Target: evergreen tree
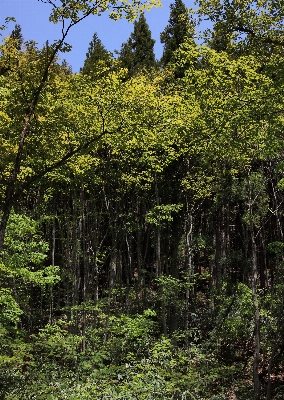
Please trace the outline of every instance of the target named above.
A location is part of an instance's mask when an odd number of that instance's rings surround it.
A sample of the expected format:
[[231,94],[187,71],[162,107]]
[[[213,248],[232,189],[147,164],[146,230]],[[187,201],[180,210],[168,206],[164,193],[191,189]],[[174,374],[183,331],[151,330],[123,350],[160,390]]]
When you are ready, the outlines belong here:
[[154,48],[155,41],[152,37],[151,32],[147,23],[145,17],[143,13],[141,13],[138,21],[134,21],[134,29],[129,38],[127,42],[123,44],[119,53],[119,59],[121,63],[121,66],[127,68],[129,77],[134,75],[139,71],[143,69],[147,69],[155,67],[156,63],[155,59]]
[[154,48],[155,40],[153,40],[151,36],[151,32],[145,18],[144,14],[142,13],[138,21],[135,21],[134,26],[134,31],[131,36],[134,55],[134,67],[136,71],[143,68],[150,68],[155,66],[155,59]]
[[126,42],[122,44],[120,52],[117,53],[119,54],[120,66],[123,68],[127,68],[129,72],[133,69],[134,61],[134,56],[133,52],[131,36]]
[[84,66],[79,70],[84,74],[89,74],[97,68],[100,62],[104,62],[106,66],[111,66],[112,54],[106,50],[106,49],[99,38],[98,37],[97,33],[94,33],[92,41],[89,44],[88,52],[86,54],[86,58],[84,62]]
[[18,50],[20,50],[24,39],[23,38],[21,31],[21,26],[18,24],[16,24],[14,29],[12,31],[10,37],[13,39],[18,41],[18,45],[17,46]]
[[175,0],[170,6],[170,14],[169,23],[161,34],[160,36],[160,40],[164,45],[164,49],[163,54],[161,59],[161,63],[163,67],[169,63],[172,57],[174,51],[178,49],[181,44],[189,38],[193,38],[194,24],[189,20],[187,9],[185,5],[182,0]]

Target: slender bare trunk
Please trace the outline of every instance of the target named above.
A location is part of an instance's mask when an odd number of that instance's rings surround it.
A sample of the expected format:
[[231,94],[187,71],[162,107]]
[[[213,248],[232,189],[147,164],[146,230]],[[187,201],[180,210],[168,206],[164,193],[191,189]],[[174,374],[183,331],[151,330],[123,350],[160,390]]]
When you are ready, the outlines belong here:
[[260,393],[261,389],[259,375],[258,371],[259,367],[260,353],[260,313],[258,297],[257,291],[258,283],[258,276],[257,253],[257,248],[255,238],[253,216],[253,203],[254,203],[251,183],[250,176],[248,176],[249,190],[249,200],[248,207],[249,205],[250,226],[249,224],[250,231],[250,235],[252,250],[252,296],[254,308],[254,349],[253,372],[254,394],[254,400],[260,400]]
[[[187,278],[187,282],[188,284],[186,288],[186,308],[185,323],[185,327],[186,333],[189,329],[189,318],[190,306],[192,290],[190,286],[192,282],[192,248],[192,244],[193,222],[193,217],[192,208],[191,211],[187,210],[188,214],[185,231],[186,243],[186,262]],[[186,337],[187,345],[188,346],[189,346],[188,337]]]
[[[54,268],[55,264],[55,256],[56,236],[56,222],[55,217],[56,219],[56,214],[55,203],[54,206],[54,215],[52,225],[52,239],[51,258],[52,265]],[[53,300],[53,288],[51,284],[50,289],[50,298],[49,323],[52,324],[53,322],[53,311],[54,307]]]
[[259,366],[260,352],[260,314],[258,297],[257,290],[258,273],[257,264],[257,251],[253,229],[251,226],[252,253],[253,262],[252,269],[253,274],[252,281],[252,292],[254,308],[254,323],[255,327],[254,338],[254,358],[253,367],[254,389],[254,396],[255,400],[260,400],[260,382],[258,370]]

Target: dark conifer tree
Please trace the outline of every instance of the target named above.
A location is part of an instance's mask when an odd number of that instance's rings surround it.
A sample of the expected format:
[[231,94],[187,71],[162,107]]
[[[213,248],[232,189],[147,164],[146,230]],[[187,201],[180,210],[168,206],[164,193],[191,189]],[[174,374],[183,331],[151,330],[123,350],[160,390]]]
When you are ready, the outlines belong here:
[[120,66],[123,68],[127,68],[129,72],[132,71],[134,64],[134,55],[133,50],[131,36],[126,42],[122,44],[120,52],[118,52],[119,56]]
[[98,66],[99,62],[104,62],[106,66],[110,67],[112,63],[112,54],[108,51],[106,49],[99,38],[98,37],[97,33],[94,33],[92,41],[89,44],[88,52],[86,54],[86,58],[84,62],[84,66],[79,70],[84,74],[89,74],[93,71],[95,71]]
[[189,18],[187,9],[185,5],[182,0],[175,0],[170,6],[170,15],[169,22],[160,36],[160,41],[164,44],[164,48],[163,53],[161,60],[161,64],[164,68],[171,60],[174,51],[178,49],[180,45],[188,39],[193,37],[194,31],[194,25]]
[[139,20],[134,22],[134,30],[131,34],[127,42],[123,44],[119,53],[119,58],[122,67],[128,68],[128,77],[135,75],[139,71],[155,67],[156,63],[155,59],[154,48],[155,41],[152,37],[151,32],[147,23],[145,17],[143,13],[140,14]]
[[16,24],[14,29],[12,31],[10,37],[15,40],[17,40],[18,44],[17,46],[18,50],[20,50],[24,39],[23,38],[21,31],[21,26],[18,24]]
[[134,26],[134,31],[131,36],[134,56],[134,66],[135,70],[140,70],[143,68],[150,68],[155,66],[155,59],[154,48],[155,40],[152,39],[151,32],[145,18],[144,14],[142,13],[138,21],[135,21]]

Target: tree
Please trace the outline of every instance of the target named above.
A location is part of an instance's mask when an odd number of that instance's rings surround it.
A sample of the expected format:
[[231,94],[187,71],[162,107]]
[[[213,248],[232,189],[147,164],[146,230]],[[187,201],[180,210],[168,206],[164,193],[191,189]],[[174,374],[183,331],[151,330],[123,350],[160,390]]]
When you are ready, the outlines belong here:
[[126,68],[128,71],[128,75],[129,77],[132,69],[133,69],[134,61],[134,56],[132,47],[132,43],[131,36],[127,41],[122,44],[120,52],[118,52],[120,65],[122,68]]
[[112,57],[111,53],[107,51],[101,41],[98,37],[97,33],[94,33],[93,38],[89,45],[88,51],[86,54],[86,58],[84,62],[84,66],[79,70],[84,74],[90,74],[97,69],[99,65],[102,64],[105,66],[110,67],[111,65],[111,61]]
[[[22,107],[19,108],[17,117],[23,121],[21,128],[18,128],[18,141],[17,148],[9,175],[5,185],[5,194],[2,203],[2,216],[0,226],[0,253],[3,248],[5,233],[9,217],[14,204],[21,192],[20,183],[18,186],[18,177],[20,172],[23,159],[23,154],[26,147],[27,139],[29,132],[29,126],[34,117],[41,95],[44,90],[52,71],[54,63],[60,51],[66,51],[71,48],[65,41],[70,30],[74,26],[89,16],[99,14],[109,9],[111,18],[117,19],[123,16],[129,20],[133,20],[137,15],[141,9],[161,5],[159,0],[153,1],[133,2],[125,1],[119,2],[119,7],[116,1],[103,1],[99,3],[95,3],[91,0],[70,1],[66,2],[62,0],[55,2],[50,0],[44,2],[52,6],[50,21],[54,23],[62,23],[62,34],[60,39],[50,46],[47,44],[45,51],[45,55],[37,65],[35,77],[27,69],[25,78],[19,69],[17,47],[8,49],[9,46],[4,47],[6,55],[2,57],[1,63],[8,64],[8,68],[13,70],[12,74],[18,74],[18,84],[23,89],[25,85],[29,90],[21,97]],[[15,103],[20,100],[15,98]],[[28,83],[32,83],[29,88]],[[63,156],[62,163],[65,158]]]
[[122,67],[128,68],[128,76],[134,76],[137,72],[155,67],[156,64],[154,52],[154,46],[155,40],[152,39],[150,30],[145,18],[144,13],[141,13],[138,21],[134,21],[134,29],[129,38],[127,42],[123,44],[120,52],[119,53],[119,58]]
[[222,51],[229,51],[229,47],[231,43],[232,39],[232,34],[228,30],[226,24],[225,25],[222,21],[214,24],[214,28],[212,32],[209,33],[211,33],[211,37],[207,39],[207,43],[209,47],[219,52]]
[[283,21],[284,13],[284,8],[282,3],[271,0],[264,2],[260,0],[255,1],[249,0],[238,2],[224,1],[218,0],[213,2],[205,0],[198,0],[199,8],[198,12],[200,17],[209,18],[214,25],[214,31],[212,35],[213,42],[221,40],[223,49],[228,39],[232,40],[235,46],[235,50],[238,50],[239,54],[252,54],[262,59],[263,62],[271,60],[272,56],[278,53],[282,54],[283,40],[283,31],[284,25]]
[[[14,324],[17,324],[20,315],[25,311],[24,317],[29,327],[33,318],[32,314],[27,310],[31,307],[30,300],[30,294],[32,286],[41,287],[52,285],[60,280],[58,275],[59,267],[51,266],[44,266],[44,261],[47,257],[48,248],[48,244],[43,240],[39,231],[37,222],[24,215],[16,214],[12,212],[7,229],[7,234],[5,238],[5,249],[3,252],[3,258],[0,264],[0,303],[3,310],[0,314],[0,322],[8,331],[11,324],[15,328]],[[14,311],[15,304],[21,309]],[[4,303],[6,307],[2,307]]]
[[12,31],[10,37],[18,42],[17,49],[20,50],[24,40],[21,31],[21,26],[18,24],[16,24],[14,29]]
[[140,70],[144,68],[147,69],[155,66],[155,62],[154,47],[155,41],[151,37],[151,32],[147,23],[145,17],[141,12],[139,20],[134,22],[134,30],[132,36],[131,34],[133,53],[134,51],[134,68],[136,71]]
[[[193,90],[199,98],[200,105],[206,122],[199,135],[205,132],[207,126],[210,132],[205,137],[213,146],[203,160],[208,162],[214,153],[219,156],[215,163],[214,174],[219,170],[217,181],[224,181],[224,177],[231,186],[230,194],[234,193],[233,182],[245,181],[247,171],[249,171],[246,189],[239,200],[239,206],[238,218],[242,217],[242,224],[246,232],[247,256],[248,263],[245,269],[240,269],[240,274],[247,274],[250,278],[250,282],[245,282],[251,286],[255,314],[254,319],[254,353],[253,374],[255,399],[259,400],[261,393],[261,384],[259,374],[260,351],[261,347],[260,338],[261,326],[259,293],[258,287],[265,287],[265,269],[271,260],[263,260],[261,254],[265,253],[265,236],[269,234],[264,227],[270,218],[269,213],[269,202],[267,196],[268,185],[263,176],[268,160],[280,157],[282,147],[280,137],[282,119],[278,104],[284,102],[280,92],[283,83],[275,90],[275,84],[260,66],[259,56],[247,55],[232,58],[230,54],[223,52],[219,52],[203,47],[203,49],[191,49],[192,55],[196,52],[202,52],[195,59],[203,59],[199,69],[195,69],[193,59],[187,64],[192,66],[187,72],[183,81],[186,97]],[[218,208],[214,211],[215,225],[218,220],[219,229],[213,231],[213,242],[216,249],[215,264],[212,270],[217,291],[223,277],[233,265],[228,261],[232,252],[230,248],[234,232],[224,228],[228,220],[233,217],[237,221],[232,211],[228,213],[232,206],[228,201],[225,194],[220,196],[220,186],[216,194]],[[180,60],[185,64],[185,55],[188,45],[183,43],[180,54]],[[280,95],[276,101],[272,92]],[[240,209],[246,205],[247,213]],[[275,61],[274,72],[279,68]],[[221,171],[222,167],[226,170],[226,174]],[[201,84],[203,88],[196,89]],[[241,251],[246,254],[244,247]],[[261,238],[262,231],[266,231]],[[237,191],[241,192],[240,185]],[[274,177],[270,182],[272,186]],[[224,157],[221,162],[222,152]]]
[[170,14],[169,23],[161,34],[160,39],[164,46],[163,54],[161,59],[161,63],[164,68],[171,60],[174,52],[176,51],[182,43],[189,39],[193,37],[194,27],[188,16],[188,12],[182,0],[175,0],[175,2],[170,5]]

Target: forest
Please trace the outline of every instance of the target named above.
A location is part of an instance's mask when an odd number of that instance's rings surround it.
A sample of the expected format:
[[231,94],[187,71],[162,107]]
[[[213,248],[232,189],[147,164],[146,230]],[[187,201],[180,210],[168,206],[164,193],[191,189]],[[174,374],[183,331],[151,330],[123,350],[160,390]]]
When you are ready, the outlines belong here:
[[[34,41],[26,41],[20,26],[11,18],[1,21],[2,41],[0,45],[0,399],[117,400],[282,400],[284,396],[284,133],[284,3],[276,0],[197,0],[195,10],[188,9],[182,0],[174,0],[170,6],[168,24],[160,36],[164,54],[158,61],[154,53],[154,42],[146,18],[150,9],[161,5],[159,0],[41,0],[43,7],[50,7],[50,24],[59,23],[63,31],[58,40],[39,48]],[[95,31],[80,72],[74,74],[63,53],[72,50],[68,42],[68,32],[86,18],[95,18],[102,13],[108,13],[112,19],[127,18],[134,25],[129,38],[114,55],[107,50]],[[200,31],[202,21],[210,22],[210,28]],[[6,27],[13,27],[11,35],[5,35]]]

